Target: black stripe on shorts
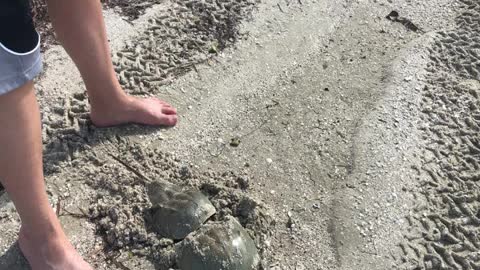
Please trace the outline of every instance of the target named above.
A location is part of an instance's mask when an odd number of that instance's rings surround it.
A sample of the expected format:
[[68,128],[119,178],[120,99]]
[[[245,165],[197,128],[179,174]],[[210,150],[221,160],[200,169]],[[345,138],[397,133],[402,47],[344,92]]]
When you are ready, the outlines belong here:
[[13,51],[19,53],[25,53],[33,50],[38,43],[39,38],[34,26],[31,9],[30,0],[0,0],[0,41],[4,46]]

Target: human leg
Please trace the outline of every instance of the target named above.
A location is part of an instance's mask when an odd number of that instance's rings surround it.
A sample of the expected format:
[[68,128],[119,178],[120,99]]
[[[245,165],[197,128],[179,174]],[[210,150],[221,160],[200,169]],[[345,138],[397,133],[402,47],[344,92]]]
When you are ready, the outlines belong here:
[[13,201],[22,221],[22,227],[19,242],[22,251],[33,269],[49,270],[66,269],[83,270],[92,269],[81,258],[68,241],[54,212],[49,204],[45,188],[43,175],[40,115],[33,89],[33,83],[29,82],[19,88],[8,93],[0,96],[0,124],[2,128],[0,132],[0,181]]
[[136,123],[140,124],[174,126],[177,121],[176,110],[167,103],[157,99],[139,99],[126,95],[118,81],[112,64],[105,26],[102,14],[102,8],[99,0],[47,0],[49,11],[57,36],[77,66],[85,83],[91,105],[91,120],[98,126],[108,126],[126,123]]

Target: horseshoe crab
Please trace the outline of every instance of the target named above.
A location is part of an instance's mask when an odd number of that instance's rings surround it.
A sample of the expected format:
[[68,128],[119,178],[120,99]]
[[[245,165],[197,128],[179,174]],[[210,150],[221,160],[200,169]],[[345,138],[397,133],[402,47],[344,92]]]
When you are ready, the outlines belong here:
[[167,183],[159,182],[155,182],[147,185],[147,190],[152,206],[150,212],[154,230],[159,234],[165,237],[177,240],[184,239],[190,233],[196,230],[209,218],[217,211],[209,200],[200,191],[192,190],[183,191],[180,187]]
[[208,223],[203,226],[197,231],[190,234],[187,238],[177,245],[176,249],[177,253],[177,264],[181,270],[251,270],[256,269],[260,260],[258,252],[254,242],[248,234],[235,218],[229,216],[225,222],[214,222]]

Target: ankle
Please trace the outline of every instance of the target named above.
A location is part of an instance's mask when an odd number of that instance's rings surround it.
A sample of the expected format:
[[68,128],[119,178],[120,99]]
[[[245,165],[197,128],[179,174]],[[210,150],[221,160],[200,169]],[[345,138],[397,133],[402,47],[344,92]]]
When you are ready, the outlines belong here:
[[121,109],[125,109],[125,108],[131,101],[131,97],[124,93],[120,93],[110,96],[89,96],[90,110],[93,112],[109,112],[113,110],[121,108]]
[[37,232],[33,233],[30,231],[28,231],[22,227],[20,231],[19,237],[19,241],[20,247],[22,251],[27,258],[34,256],[39,257],[50,265],[61,264],[67,257],[70,244],[62,231],[58,232],[59,231],[38,234]]
[[36,243],[44,243],[55,242],[55,240],[65,238],[64,232],[62,230],[59,224],[50,223],[40,227],[30,228],[28,226],[22,225],[20,232],[20,237],[29,242]]
[[99,110],[105,109],[115,105],[126,104],[130,100],[130,96],[125,93],[119,83],[116,80],[115,82],[107,83],[100,85],[99,84],[95,85],[95,88],[87,87],[88,94],[90,106],[92,109]]

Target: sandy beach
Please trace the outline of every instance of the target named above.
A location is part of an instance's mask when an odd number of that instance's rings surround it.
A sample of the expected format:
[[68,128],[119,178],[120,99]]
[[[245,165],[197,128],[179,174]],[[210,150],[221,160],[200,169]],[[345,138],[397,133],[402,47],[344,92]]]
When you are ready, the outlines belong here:
[[[200,190],[210,201],[217,211],[203,226],[210,226],[234,218],[247,232],[258,250],[259,262],[255,269],[292,270],[480,269],[480,49],[480,2],[467,0],[395,1],[367,0],[226,0],[212,1],[152,0],[127,2],[117,0],[105,5],[104,11],[115,69],[125,91],[136,96],[154,96],[166,100],[176,107],[180,116],[178,126],[167,129],[132,125],[112,128],[97,128],[90,123],[88,98],[79,71],[46,27],[42,27],[44,71],[35,84],[42,113],[42,130],[46,179],[50,201],[72,242],[86,260],[97,270],[154,269],[181,269],[178,262],[180,240],[161,236],[151,231],[156,222],[144,217],[152,206],[144,180],[167,182],[186,189]],[[30,270],[16,243],[20,221],[13,205],[4,191],[0,191],[0,270]]]

